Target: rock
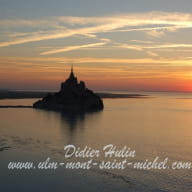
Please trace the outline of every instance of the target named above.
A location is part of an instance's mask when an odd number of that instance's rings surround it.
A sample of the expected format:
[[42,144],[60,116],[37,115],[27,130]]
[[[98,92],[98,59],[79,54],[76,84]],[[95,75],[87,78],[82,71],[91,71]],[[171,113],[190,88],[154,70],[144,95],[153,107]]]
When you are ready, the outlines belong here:
[[83,81],[79,81],[81,82],[79,84],[78,81],[73,72],[73,68],[72,67],[71,72],[69,77],[65,82],[61,83],[61,88],[59,92],[51,94],[49,94],[43,98],[44,99],[38,101],[33,104],[33,108],[36,108],[49,110],[53,110],[65,112],[85,112],[102,110],[104,107],[102,99],[92,91],[88,89]]

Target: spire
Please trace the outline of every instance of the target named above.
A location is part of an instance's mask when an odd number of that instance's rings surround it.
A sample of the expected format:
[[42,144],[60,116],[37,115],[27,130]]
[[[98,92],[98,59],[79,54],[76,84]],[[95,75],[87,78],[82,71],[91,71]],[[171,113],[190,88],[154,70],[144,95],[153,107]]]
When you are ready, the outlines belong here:
[[73,73],[73,63],[71,66],[71,73]]
[[71,70],[70,77],[68,78],[72,79],[75,78],[73,71],[73,63],[71,66]]

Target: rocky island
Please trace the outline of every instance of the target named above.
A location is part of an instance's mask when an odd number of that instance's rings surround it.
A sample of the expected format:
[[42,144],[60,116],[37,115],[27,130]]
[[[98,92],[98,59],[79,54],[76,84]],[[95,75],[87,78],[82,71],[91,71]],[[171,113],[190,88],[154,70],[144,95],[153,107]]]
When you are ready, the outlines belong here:
[[83,81],[78,82],[77,78],[75,76],[73,71],[73,67],[72,66],[71,71],[71,72],[68,79],[67,78],[65,82],[61,83],[61,87],[59,92],[50,94],[46,95],[48,96],[43,97],[43,99],[38,101],[33,104],[33,108],[43,109],[48,110],[52,110],[66,112],[88,112],[102,110],[104,107],[102,99],[92,91],[88,89]]

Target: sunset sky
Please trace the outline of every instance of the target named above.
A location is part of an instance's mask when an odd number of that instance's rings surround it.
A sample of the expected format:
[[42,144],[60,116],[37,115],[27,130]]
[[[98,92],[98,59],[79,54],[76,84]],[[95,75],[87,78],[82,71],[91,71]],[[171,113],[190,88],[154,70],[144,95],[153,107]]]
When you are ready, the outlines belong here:
[[0,89],[55,90],[59,88],[60,82],[64,81],[68,76],[71,64],[73,64],[75,72],[79,80],[84,80],[89,88],[96,90],[157,91],[192,91],[192,0],[186,0],[90,0],[0,0]]

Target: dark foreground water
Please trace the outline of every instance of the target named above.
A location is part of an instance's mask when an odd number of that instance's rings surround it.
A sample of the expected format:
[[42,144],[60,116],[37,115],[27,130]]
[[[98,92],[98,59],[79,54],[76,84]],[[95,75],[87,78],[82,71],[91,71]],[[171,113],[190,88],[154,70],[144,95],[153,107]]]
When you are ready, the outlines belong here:
[[[192,191],[192,167],[189,169],[174,169],[171,167],[174,162],[188,163],[192,162],[192,94],[185,94],[151,93],[152,98],[138,99],[104,99],[105,111],[77,116],[73,115],[65,115],[55,112],[32,109],[11,108],[0,109],[0,187],[2,192],[13,191],[27,192],[34,191],[130,191],[132,192],[137,191],[141,192],[145,191],[164,192],[188,192]],[[160,162],[168,158],[169,169],[161,169],[139,170],[130,165],[125,170],[109,169],[99,169],[96,165],[89,170],[71,170],[61,166],[55,170],[51,169],[46,170],[34,169],[26,170],[8,169],[9,162],[21,161],[25,162],[30,161],[36,165],[40,162],[44,161],[49,157],[50,161],[59,162],[66,162],[63,147],[69,144],[72,144],[83,149],[86,146],[96,149],[102,150],[103,146],[110,144],[116,145],[119,149],[126,145],[136,151],[136,157],[127,159],[134,163],[147,160],[152,161],[158,156]],[[0,100],[0,105],[28,105],[33,103],[34,99],[21,99],[17,100]],[[92,158],[98,164],[104,160],[117,161],[123,160],[123,158],[113,158],[107,159],[102,156]],[[76,158],[72,158],[73,161],[85,161],[88,159]]]

